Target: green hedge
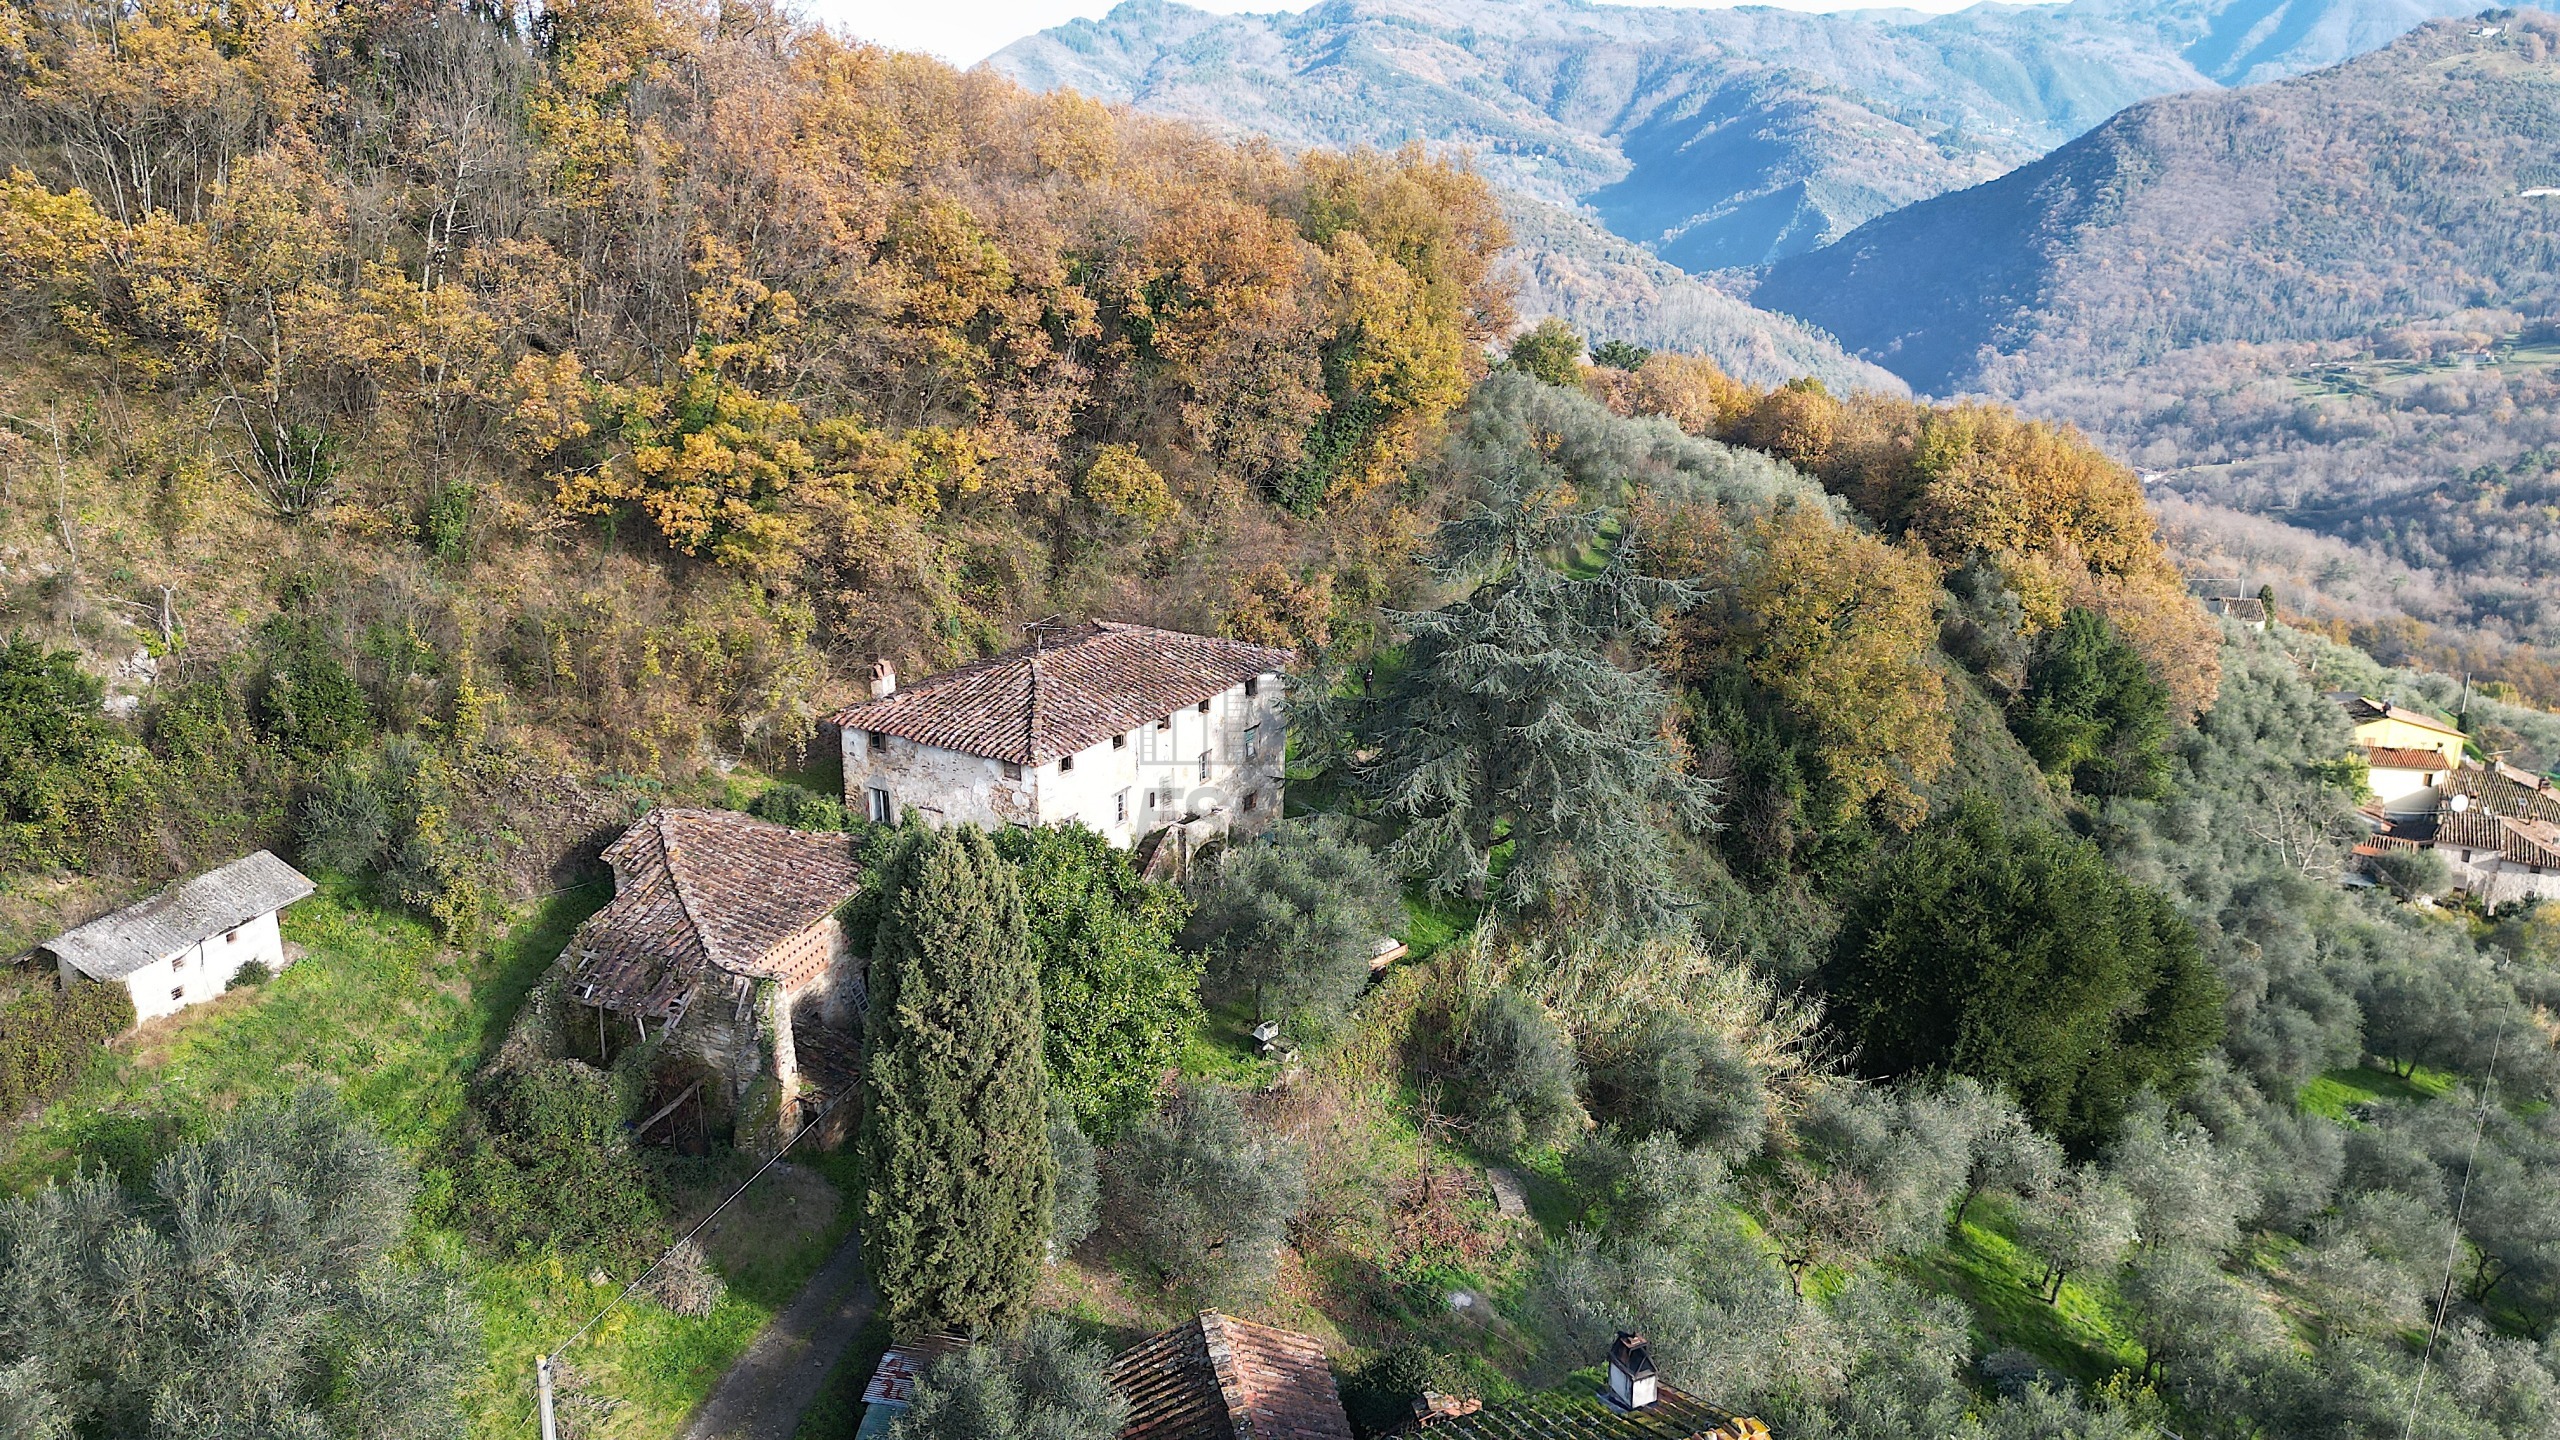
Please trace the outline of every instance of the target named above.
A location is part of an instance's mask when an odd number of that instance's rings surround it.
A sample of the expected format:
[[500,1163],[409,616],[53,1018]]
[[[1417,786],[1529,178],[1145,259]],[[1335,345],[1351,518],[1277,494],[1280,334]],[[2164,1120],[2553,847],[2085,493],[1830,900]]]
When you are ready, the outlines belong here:
[[0,1123],[8,1122],[74,1075],[96,1049],[134,1025],[137,1016],[124,986],[80,981],[63,990],[35,989],[0,1003]]

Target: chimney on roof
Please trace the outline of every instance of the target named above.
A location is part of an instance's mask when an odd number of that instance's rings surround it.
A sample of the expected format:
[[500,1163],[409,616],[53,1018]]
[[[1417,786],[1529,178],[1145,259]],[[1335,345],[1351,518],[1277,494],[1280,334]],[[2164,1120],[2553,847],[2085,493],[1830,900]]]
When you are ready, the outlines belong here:
[[1609,1401],[1623,1409],[1636,1410],[1652,1406],[1658,1398],[1658,1379],[1645,1338],[1638,1332],[1618,1331],[1609,1353],[1607,1371]]
[[893,665],[885,658],[875,659],[870,678],[870,694],[875,700],[887,698],[895,693],[897,681]]

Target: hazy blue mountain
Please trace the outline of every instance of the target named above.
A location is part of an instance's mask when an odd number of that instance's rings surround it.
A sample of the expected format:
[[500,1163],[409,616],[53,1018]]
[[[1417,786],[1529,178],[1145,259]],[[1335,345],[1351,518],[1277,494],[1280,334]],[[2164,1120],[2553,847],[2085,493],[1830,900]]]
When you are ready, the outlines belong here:
[[1586,4],[1576,0],[1332,0],[1296,14],[1216,16],[1161,0],[1130,0],[1099,21],[1077,21],[1014,43],[989,63],[1037,88],[1066,87],[1293,146],[1422,142],[1470,149],[1489,177],[1536,200],[1589,206],[1610,229],[1691,270],[1754,265],[1813,249],[1900,205],[1981,182],[2048,151],[2145,97],[2312,71],[2383,44],[2429,17],[2472,12],[2478,0],[2105,0],[2031,6],[1985,4],[1948,16],[1877,10],[1815,14],[1769,8],[1686,10]]
[[2532,11],[2433,23],[2386,48],[2321,73],[2238,90],[2180,95],[2137,105],[2078,140],[1997,180],[1878,217],[1829,248],[1777,263],[1753,296],[1757,303],[1811,320],[1926,391],[1980,388],[2019,394],[2065,377],[2119,375],[2200,346],[2379,339],[2387,331],[2454,320],[2495,334],[2560,305],[2560,232],[2555,232],[2553,161],[2560,158],[2560,66],[2549,58],[2560,23]]

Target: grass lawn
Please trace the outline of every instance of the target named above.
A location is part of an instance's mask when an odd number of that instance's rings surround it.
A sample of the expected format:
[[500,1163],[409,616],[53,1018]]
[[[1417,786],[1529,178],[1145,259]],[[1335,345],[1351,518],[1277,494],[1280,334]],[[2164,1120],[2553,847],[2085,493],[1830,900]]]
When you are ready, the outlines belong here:
[[[445,1182],[434,1152],[460,1112],[465,1079],[498,1044],[521,1002],[577,926],[610,895],[603,884],[550,896],[484,944],[444,947],[423,923],[370,908],[351,885],[324,878],[320,893],[285,913],[284,934],[304,955],[271,981],[153,1023],[99,1056],[65,1094],[0,1140],[0,1188],[14,1194],[86,1163],[137,1179],[171,1146],[202,1133],[240,1100],[326,1082],[424,1166],[430,1196]],[[729,1296],[705,1318],[685,1319],[643,1302],[606,1319],[570,1354],[565,1398],[590,1435],[667,1437],[752,1337],[831,1251],[850,1225],[840,1156],[776,1167],[703,1237],[730,1286]],[[629,1275],[608,1275],[601,1284],[549,1253],[499,1257],[476,1251],[459,1233],[421,1223],[416,1248],[459,1269],[479,1303],[491,1369],[467,1398],[474,1436],[522,1436],[533,1422],[533,1356],[564,1338],[628,1283]],[[739,1161],[686,1174],[677,1189],[675,1224],[687,1226],[753,1167]]]
[[2440,1097],[2454,1088],[2455,1076],[2420,1066],[2409,1079],[2372,1065],[2328,1071],[2303,1085],[2297,1094],[2297,1103],[2304,1111],[2348,1124],[2352,1107],[2418,1101]]
[[2008,1211],[1995,1198],[1975,1201],[1959,1234],[1947,1244],[1905,1262],[1912,1277],[1924,1287],[1954,1296],[1971,1308],[1981,1348],[1986,1353],[2010,1346],[2025,1351],[2045,1365],[2086,1385],[2143,1362],[2142,1349],[2115,1323],[2113,1288],[2066,1277],[2056,1303],[2048,1304],[2035,1289],[2044,1265],[2017,1245],[2010,1232]]

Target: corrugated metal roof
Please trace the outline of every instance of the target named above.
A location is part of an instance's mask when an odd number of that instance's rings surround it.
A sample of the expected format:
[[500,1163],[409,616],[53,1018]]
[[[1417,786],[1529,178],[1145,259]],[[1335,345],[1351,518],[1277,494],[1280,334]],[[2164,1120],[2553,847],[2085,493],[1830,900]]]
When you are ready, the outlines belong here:
[[1114,1358],[1111,1381],[1131,1402],[1120,1440],[1353,1440],[1322,1346],[1311,1337],[1206,1311],[1195,1318],[1165,1331]]
[[313,894],[314,883],[268,851],[260,850],[233,862],[178,883],[141,902],[68,931],[41,946],[92,979],[118,980],[166,957]]
[[839,727],[881,733],[956,752],[1020,764],[1043,764],[1205,700],[1259,675],[1284,672],[1293,661],[1293,652],[1169,630],[1097,621],[1042,642],[944,672],[830,716]]

